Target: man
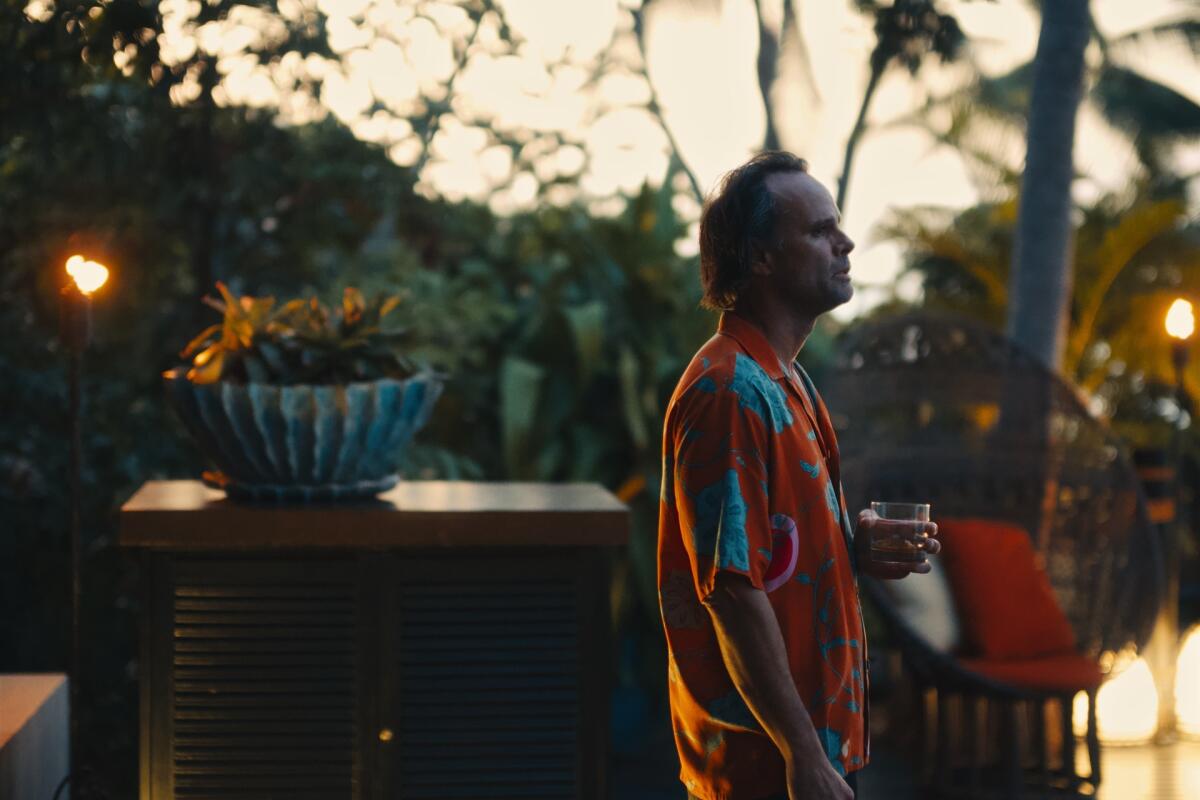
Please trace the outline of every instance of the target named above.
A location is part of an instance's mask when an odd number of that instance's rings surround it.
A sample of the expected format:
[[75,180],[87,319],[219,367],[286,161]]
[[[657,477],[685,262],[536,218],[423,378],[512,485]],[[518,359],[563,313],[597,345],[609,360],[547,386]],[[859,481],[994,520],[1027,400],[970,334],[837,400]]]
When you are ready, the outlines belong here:
[[[818,316],[851,299],[849,254],[855,245],[839,227],[839,214],[828,191],[808,174],[806,162],[788,153],[768,151],[728,174],[705,208],[699,229],[704,306],[722,311],[717,334],[700,349],[681,378],[668,407],[664,431],[664,476],[660,511],[658,582],[666,637],[672,722],[688,796],[702,800],[849,800],[868,753],[866,644],[856,582],[858,571],[889,579],[930,571],[924,555],[939,551],[934,524],[889,523],[865,510],[851,535],[840,489],[837,444],[828,413],[795,360]],[[871,532],[905,534],[918,546],[917,557],[905,565],[874,563],[869,554]]]

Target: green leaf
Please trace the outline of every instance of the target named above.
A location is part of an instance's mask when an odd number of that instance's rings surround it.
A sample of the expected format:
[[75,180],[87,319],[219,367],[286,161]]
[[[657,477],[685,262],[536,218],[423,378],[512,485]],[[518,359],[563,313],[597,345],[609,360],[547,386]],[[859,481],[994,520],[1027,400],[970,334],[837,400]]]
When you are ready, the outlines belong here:
[[1152,142],[1176,140],[1200,135],[1200,105],[1171,88],[1133,70],[1114,66],[1109,66],[1102,70],[1093,90],[1093,95],[1105,117],[1117,128],[1124,131],[1134,131],[1137,138]]
[[1185,17],[1154,25],[1144,29],[1138,29],[1109,41],[1110,48],[1120,47],[1127,44],[1169,44],[1182,45],[1194,56],[1200,57],[1200,19]]
[[400,304],[402,300],[399,296],[390,296],[383,300],[379,307],[379,318],[382,318],[386,316]]
[[202,361],[198,357],[193,366],[187,374],[188,379],[197,384],[208,384],[215,383],[223,377],[227,352],[214,346],[200,355],[211,352],[211,356]]
[[565,309],[563,314],[571,330],[574,339],[580,389],[584,388],[590,383],[600,364],[604,340],[606,309],[603,303],[598,300],[586,304]]
[[343,293],[342,312],[343,318],[347,324],[355,324],[361,319],[366,306],[363,294],[357,288],[351,287],[346,287]]
[[210,339],[220,334],[222,327],[220,324],[214,324],[203,331],[190,341],[187,345],[180,353],[181,357],[188,357],[210,343]]
[[639,450],[645,450],[649,440],[646,422],[641,411],[639,384],[639,368],[636,356],[628,345],[621,345],[618,359],[618,375],[621,389],[622,409],[629,434]]
[[1028,111],[1032,89],[1034,62],[1030,60],[1017,66],[1006,73],[993,77],[984,75],[979,78],[972,104],[977,110],[980,106],[1007,119],[1024,124]]
[[536,471],[528,477],[542,481],[551,481],[556,479],[562,464],[566,457],[566,452],[562,442],[556,440],[545,443],[537,453],[533,462]]
[[297,298],[287,302],[276,312],[276,319],[284,319],[293,317],[309,308],[309,300],[301,298]]
[[570,461],[567,479],[574,481],[592,481],[600,471],[597,467],[606,453],[614,444],[609,437],[591,427],[577,426],[570,429]]
[[241,307],[239,301],[232,294],[223,282],[217,281],[216,286],[223,299],[225,312],[227,316],[231,314],[239,314]]
[[543,368],[519,357],[509,356],[501,363],[499,386],[502,447],[509,476],[513,478],[528,478],[532,476],[533,466],[531,455],[532,436],[542,384],[545,376]]

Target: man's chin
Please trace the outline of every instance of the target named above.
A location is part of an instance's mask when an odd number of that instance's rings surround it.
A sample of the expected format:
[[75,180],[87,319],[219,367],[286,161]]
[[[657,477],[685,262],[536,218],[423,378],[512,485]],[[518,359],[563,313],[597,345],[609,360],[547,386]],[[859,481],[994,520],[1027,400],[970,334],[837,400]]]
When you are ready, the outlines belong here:
[[843,285],[839,286],[832,294],[833,302],[831,306],[831,310],[850,301],[854,294],[854,286],[847,280]]
[[804,309],[806,314],[811,314],[815,317],[826,313],[850,301],[854,293],[854,289],[850,281],[840,281],[833,285],[826,285],[824,294],[810,295],[805,298],[800,298],[796,304],[797,310]]

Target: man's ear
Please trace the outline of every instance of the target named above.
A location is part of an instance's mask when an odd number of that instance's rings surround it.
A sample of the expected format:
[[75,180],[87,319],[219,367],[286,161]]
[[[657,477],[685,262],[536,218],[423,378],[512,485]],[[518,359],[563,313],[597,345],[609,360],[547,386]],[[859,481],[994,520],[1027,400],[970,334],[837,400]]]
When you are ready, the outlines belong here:
[[751,274],[757,276],[768,276],[772,273],[773,265],[770,253],[760,246],[753,246],[751,250]]

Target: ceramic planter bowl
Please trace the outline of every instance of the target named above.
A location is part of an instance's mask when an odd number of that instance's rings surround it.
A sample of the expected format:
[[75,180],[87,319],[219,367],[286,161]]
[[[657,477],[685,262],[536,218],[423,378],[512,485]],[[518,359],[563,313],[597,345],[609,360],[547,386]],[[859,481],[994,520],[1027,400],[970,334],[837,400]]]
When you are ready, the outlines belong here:
[[443,388],[439,379],[422,373],[405,380],[388,379],[343,385],[280,385],[226,382],[199,385],[188,380],[183,369],[163,373],[167,398],[205,455],[221,470],[218,484],[237,500],[314,501],[369,497],[393,487],[398,480],[398,466],[409,441],[427,421]]

